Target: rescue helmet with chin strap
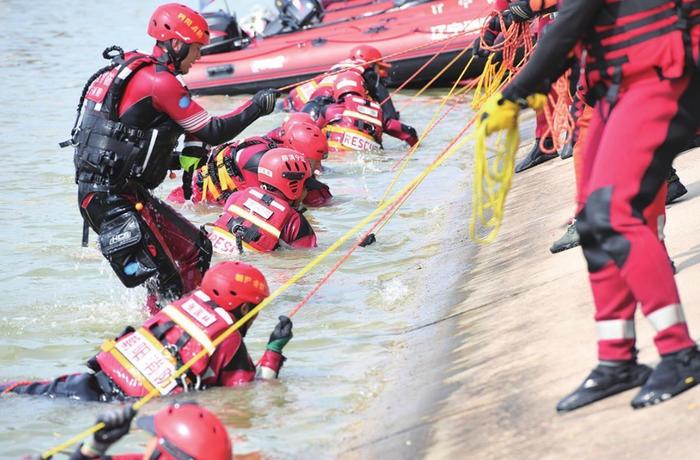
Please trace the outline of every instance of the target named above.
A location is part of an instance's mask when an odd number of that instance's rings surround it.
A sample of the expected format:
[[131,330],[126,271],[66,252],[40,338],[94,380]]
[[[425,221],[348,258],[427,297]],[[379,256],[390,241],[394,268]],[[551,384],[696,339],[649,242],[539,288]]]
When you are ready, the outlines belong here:
[[161,460],[179,460],[183,459],[204,460],[232,460],[232,442],[224,425],[213,413],[193,402],[177,402],[162,409],[152,416],[141,416],[137,421],[138,426],[156,437],[157,441],[155,449],[150,458]]
[[328,157],[328,143],[326,137],[318,126],[304,122],[296,122],[288,129],[283,131],[281,136],[283,145],[302,154],[305,158],[320,161]]
[[358,45],[350,50],[350,59],[354,61],[362,63],[366,68],[372,65],[376,65],[385,69],[389,69],[392,65],[384,61],[381,52],[375,47],[368,45]]
[[362,76],[355,72],[351,71],[346,71],[341,73],[335,83],[333,96],[336,101],[340,101],[346,94],[353,94],[366,99],[366,90],[364,86],[364,80]]
[[210,34],[208,25],[204,17],[199,13],[184,5],[176,3],[169,3],[160,6],[155,10],[150,19],[147,33],[158,41],[163,42],[172,39],[177,39],[187,44],[198,43],[202,45],[209,45]]
[[291,202],[297,200],[301,197],[304,187],[304,183],[312,174],[310,166],[308,162],[303,155],[296,151],[288,148],[277,148],[269,150],[261,159],[258,168],[258,180],[264,187],[271,188],[278,191]]
[[209,296],[217,305],[230,312],[239,319],[245,315],[252,308],[269,295],[269,287],[263,274],[256,268],[246,263],[235,261],[228,261],[219,263],[211,268],[205,273],[199,289]]
[[[203,45],[209,44],[210,38],[209,27],[204,17],[199,13],[184,5],[176,3],[167,3],[156,8],[149,21],[148,34],[164,46],[169,56],[173,61],[175,68],[179,70],[179,65],[189,53],[190,45],[197,43]],[[183,43],[177,52],[172,42],[173,38]]]

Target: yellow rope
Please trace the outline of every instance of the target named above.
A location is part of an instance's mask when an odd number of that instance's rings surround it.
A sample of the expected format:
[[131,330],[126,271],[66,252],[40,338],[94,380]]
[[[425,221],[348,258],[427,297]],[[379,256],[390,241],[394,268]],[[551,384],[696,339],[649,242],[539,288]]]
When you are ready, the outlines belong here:
[[434,128],[437,123],[437,119],[442,109],[448,101],[456,94],[455,89],[474,60],[473,56],[466,64],[461,73],[454,83],[449,92],[440,105],[435,111],[431,119],[426,128],[419,138],[416,144],[410,148],[408,155],[404,158],[400,168],[396,173],[387,187],[381,199],[381,203],[384,201],[406,168],[409,160],[423,141]]
[[[366,225],[378,216],[387,208],[410,190],[416,188],[425,178],[445,161],[465,145],[470,138],[466,137],[456,144],[430,165],[402,189],[394,194],[390,199],[380,203],[378,207],[338,239],[325,250],[311,261],[244,316],[211,342],[216,347],[284,292],[356,234]],[[71,438],[62,444],[43,453],[42,458],[47,459],[84,439],[104,427],[104,423],[98,423],[88,429]],[[176,379],[184,373],[194,364],[207,354],[207,350],[202,350],[193,357],[174,373],[164,385]],[[136,411],[161,393],[155,389],[132,405]]]
[[[506,198],[511,186],[514,173],[515,159],[519,143],[519,131],[517,125],[504,133],[502,132],[497,135],[495,149],[487,149],[485,126],[480,127],[476,132],[472,200],[472,213],[469,228],[471,239],[478,243],[490,243],[496,238],[503,219]],[[489,150],[494,154],[490,160],[487,154]]]

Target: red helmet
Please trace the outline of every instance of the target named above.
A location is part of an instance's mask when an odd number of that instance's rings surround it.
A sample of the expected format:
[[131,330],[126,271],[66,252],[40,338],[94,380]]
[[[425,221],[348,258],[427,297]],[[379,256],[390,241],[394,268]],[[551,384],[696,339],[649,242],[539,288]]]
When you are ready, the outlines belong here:
[[193,402],[173,404],[162,409],[152,416],[140,417],[137,422],[138,426],[156,437],[158,441],[154,450],[160,453],[159,460],[176,460],[184,458],[192,458],[196,460],[232,460],[232,442],[224,425],[213,413]]
[[364,80],[362,76],[355,72],[351,71],[347,71],[340,74],[335,84],[333,97],[338,102],[345,94],[354,94],[364,98],[366,97],[366,91],[364,85]]
[[376,48],[372,46],[368,45],[359,45],[350,50],[350,59],[357,61],[363,61],[363,63],[367,63],[372,62],[369,65],[377,64],[381,67],[388,68],[392,65],[383,60],[381,52]]
[[269,296],[269,287],[263,274],[256,268],[248,264],[236,261],[227,261],[219,263],[211,268],[205,273],[201,283],[200,289],[205,293],[219,306],[230,312],[241,309],[236,316],[241,317],[247,313],[246,309],[258,304],[265,298]]
[[304,122],[296,122],[289,128],[282,132],[282,141],[284,146],[303,154],[305,158],[320,161],[328,156],[328,145],[326,137],[318,126]]
[[186,44],[198,43],[205,46],[209,43],[210,35],[208,24],[201,14],[184,5],[176,3],[169,3],[160,6],[155,10],[150,19],[148,29],[148,34],[152,37],[159,41],[167,41],[171,39],[176,39],[180,40]]
[[303,156],[303,155],[296,151],[288,148],[276,148],[268,151],[261,159],[258,166],[258,180],[264,185],[270,186],[278,190],[290,201],[294,201],[300,198],[302,194],[305,181],[311,176],[312,172],[309,164]]
[[299,123],[312,124],[316,124],[314,120],[309,113],[301,112],[289,113],[284,119],[281,128],[281,134],[284,135],[284,132],[289,130],[293,125]]

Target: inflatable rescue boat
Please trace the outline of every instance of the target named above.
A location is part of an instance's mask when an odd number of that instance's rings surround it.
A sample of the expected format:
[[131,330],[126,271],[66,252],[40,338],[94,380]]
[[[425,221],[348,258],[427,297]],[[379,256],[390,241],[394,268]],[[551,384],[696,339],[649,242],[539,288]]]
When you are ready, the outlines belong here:
[[[247,37],[235,24],[235,18],[229,17],[229,25],[220,11],[216,24],[209,18],[212,29],[225,30],[226,33],[213,34],[212,44],[204,49],[204,56],[194,64],[185,79],[191,91],[198,94],[230,94],[251,93],[266,88],[280,88],[300,82],[327,71],[335,64],[347,58],[350,50],[356,45],[367,44],[378,48],[392,65],[388,81],[390,86],[398,86],[435,55],[440,53],[419,75],[410,82],[410,86],[421,86],[431,79],[476,38],[485,19],[492,9],[491,0],[455,0],[410,2],[386,8],[396,2],[355,0],[329,5],[329,13],[319,24],[302,17],[308,25],[296,31],[279,31],[279,25],[265,29],[272,35],[253,38]],[[468,51],[435,82],[435,86],[453,83],[471,57],[471,51]],[[464,78],[477,77],[483,69],[475,61]],[[350,19],[334,19],[333,14],[357,14]]]

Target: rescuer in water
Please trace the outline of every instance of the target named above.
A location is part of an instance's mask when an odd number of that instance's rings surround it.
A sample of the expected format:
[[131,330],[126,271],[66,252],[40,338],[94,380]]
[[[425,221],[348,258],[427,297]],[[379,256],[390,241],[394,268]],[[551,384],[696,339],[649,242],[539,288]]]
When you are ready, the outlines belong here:
[[[183,5],[171,3],[158,6],[148,22],[148,34],[157,40],[151,55],[128,51],[113,47],[112,64],[97,72],[86,84],[71,141],[62,145],[74,145],[79,208],[85,223],[98,233],[102,252],[123,284],[130,288],[149,281],[149,308],[188,292],[199,284],[211,258],[211,246],[205,234],[150,192],[162,183],[169,170],[183,168],[188,176],[207,155],[205,144],[217,145],[232,139],[258,118],[273,111],[277,94],[274,90],[261,90],[252,99],[231,113],[218,117],[212,116],[192,99],[179,74],[186,74],[200,55],[200,48],[209,42],[209,31],[205,19],[198,13]],[[182,133],[186,134],[183,152],[179,156],[173,151]],[[87,227],[84,232],[84,245],[87,237]]]
[[224,205],[224,211],[215,223],[209,236],[216,251],[225,254],[242,253],[245,248],[261,252],[270,252],[280,247],[282,241],[292,248],[316,248],[316,236],[313,229],[298,207],[303,195],[305,182],[312,176],[311,167],[306,159],[296,151],[286,148],[276,148],[263,155],[258,166],[258,179],[260,186],[249,187],[232,193]]
[[106,425],[96,432],[90,440],[83,444],[71,455],[70,460],[106,459],[113,460],[180,460],[184,459],[199,460],[232,460],[233,456],[231,440],[225,427],[217,416],[195,402],[175,402],[160,410],[154,416],[143,416],[137,419],[137,426],[152,435],[147,443],[144,453],[122,454],[106,456],[107,450],[130,431],[131,422],[136,413],[130,406],[110,410],[100,415],[96,422]]
[[[204,202],[222,206],[230,195],[237,190],[242,190],[248,187],[260,185],[257,174],[259,162],[268,151],[280,147],[291,148],[302,154],[306,158],[314,172],[323,170],[321,162],[328,155],[328,143],[324,134],[307,114],[295,113],[285,121],[280,129],[276,129],[264,136],[253,136],[222,145],[214,150],[204,166],[195,170],[189,189],[186,184],[173,190],[168,197],[171,202],[182,203],[188,198],[195,203]],[[303,205],[314,207],[327,204],[332,197],[328,186],[312,176],[305,184],[306,192],[303,199]],[[297,120],[302,115],[306,117],[303,122]]]
[[[106,402],[143,397],[155,389],[162,395],[170,395],[217,386],[235,386],[253,381],[257,377],[263,379],[275,379],[284,361],[282,350],[292,337],[292,321],[283,315],[270,337],[265,352],[256,368],[243,341],[255,318],[250,319],[215,347],[213,342],[270,294],[264,275],[252,265],[230,261],[217,264],[207,271],[199,288],[163,308],[137,329],[129,326],[116,339],[106,341],[97,355],[87,362],[90,372],[67,375],[48,381],[23,381],[0,384],[0,392],[70,398],[88,401]],[[206,352],[182,375],[173,381],[172,374],[203,351]]]

